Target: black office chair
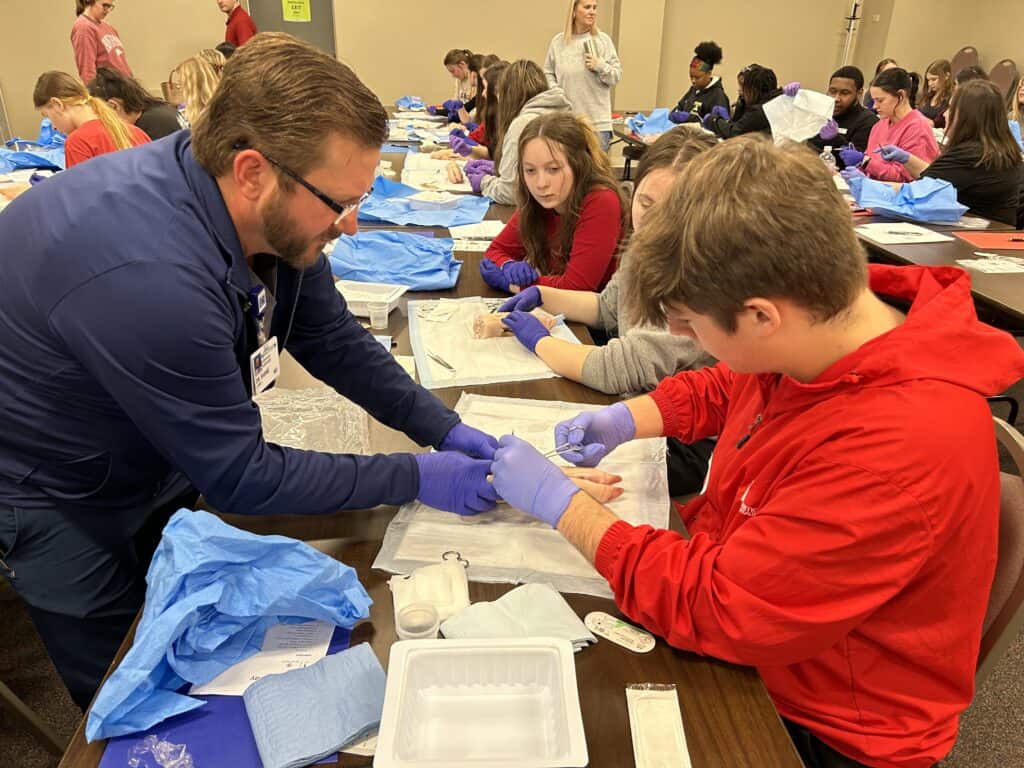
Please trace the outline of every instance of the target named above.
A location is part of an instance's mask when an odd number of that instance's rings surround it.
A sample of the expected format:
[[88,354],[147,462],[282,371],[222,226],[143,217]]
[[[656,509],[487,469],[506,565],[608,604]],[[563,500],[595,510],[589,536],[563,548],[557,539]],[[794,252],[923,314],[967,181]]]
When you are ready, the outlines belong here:
[[646,145],[638,144],[626,144],[623,148],[622,152],[625,162],[622,179],[628,181],[631,177],[631,167],[634,160],[638,161],[646,151]]

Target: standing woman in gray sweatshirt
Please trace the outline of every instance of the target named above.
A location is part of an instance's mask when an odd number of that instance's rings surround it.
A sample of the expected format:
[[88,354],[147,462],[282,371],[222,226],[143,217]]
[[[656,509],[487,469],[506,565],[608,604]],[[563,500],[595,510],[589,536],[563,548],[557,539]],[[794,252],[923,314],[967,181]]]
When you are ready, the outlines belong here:
[[[535,343],[534,352],[558,374],[609,394],[630,394],[652,390],[663,378],[707,361],[706,356],[689,337],[670,335],[665,328],[630,327],[629,314],[622,305],[623,280],[628,280],[628,271],[619,270],[601,293],[560,289],[547,286],[533,286],[522,291],[501,306],[500,311],[528,311],[541,305],[548,312],[618,335],[603,346],[579,345],[546,335]],[[638,169],[631,213],[634,230],[641,228],[646,214],[671,188],[683,166],[694,157],[716,145],[718,141],[707,133],[678,128],[664,134],[647,149]]]
[[601,141],[603,149],[608,150],[612,134],[611,111],[611,89],[622,77],[622,67],[615,47],[610,37],[598,29],[596,22],[598,0],[570,0],[565,30],[551,40],[544,67],[544,73],[551,85],[561,86],[572,106],[575,114],[587,116]]

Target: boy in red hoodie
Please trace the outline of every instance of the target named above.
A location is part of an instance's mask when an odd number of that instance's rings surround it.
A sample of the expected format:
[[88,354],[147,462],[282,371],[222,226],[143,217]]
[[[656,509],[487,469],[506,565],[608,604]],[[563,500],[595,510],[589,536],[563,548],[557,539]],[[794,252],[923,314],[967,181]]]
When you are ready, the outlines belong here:
[[1024,376],[1024,355],[1013,338],[976,320],[967,272],[954,268],[868,266],[845,206],[820,161],[804,149],[745,137],[724,143],[687,165],[670,195],[635,238],[625,262],[639,321],[668,322],[673,332],[693,335],[721,364],[667,378],[649,395],[576,416],[556,427],[556,444],[571,443],[566,459],[590,467],[627,439],[666,435],[688,442],[720,435],[703,492],[681,512],[692,538],[625,522],[580,490],[527,443],[506,435],[493,463],[494,485],[502,498],[558,528],[607,577],[621,611],[677,647],[757,667],[807,766],[927,767],[946,755],[955,741],[959,714],[970,704],[981,628],[997,555],[999,469],[991,418],[985,399]]

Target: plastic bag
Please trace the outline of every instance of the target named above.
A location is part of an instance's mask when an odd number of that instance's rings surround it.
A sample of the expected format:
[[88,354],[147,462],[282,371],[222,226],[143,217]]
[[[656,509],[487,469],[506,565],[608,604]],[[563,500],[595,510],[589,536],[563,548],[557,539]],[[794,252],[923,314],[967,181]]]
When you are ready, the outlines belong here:
[[654,109],[648,117],[642,113],[638,113],[627,120],[628,127],[637,135],[652,135],[664,133],[674,128],[675,124],[668,117],[670,110],[663,108]]
[[407,95],[397,99],[395,103],[396,107],[402,110],[421,110],[425,109],[425,105],[421,97],[417,96]]
[[781,95],[765,103],[763,109],[771,127],[773,137],[776,145],[786,141],[802,142],[817,135],[833,115],[835,103],[833,98],[828,95],[801,88],[794,97]]
[[363,282],[389,283],[404,285],[416,290],[441,290],[453,287],[457,282],[462,263],[453,257],[453,240],[449,238],[431,238],[415,234],[390,231],[363,231],[354,236],[343,235],[338,240],[330,257],[331,270],[338,278]]
[[887,214],[914,221],[941,223],[956,223],[968,209],[958,202],[955,187],[948,181],[926,177],[910,183],[904,183],[897,192],[889,183],[878,181],[862,176],[855,176],[848,181],[851,194],[860,207],[869,209],[878,214]]

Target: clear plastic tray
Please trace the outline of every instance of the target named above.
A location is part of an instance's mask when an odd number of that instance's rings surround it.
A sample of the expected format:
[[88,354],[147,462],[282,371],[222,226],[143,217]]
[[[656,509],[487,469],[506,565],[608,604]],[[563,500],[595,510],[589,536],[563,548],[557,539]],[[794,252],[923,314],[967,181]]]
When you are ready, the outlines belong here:
[[408,286],[345,280],[339,280],[335,283],[337,291],[344,296],[350,312],[355,315],[363,317],[369,317],[368,302],[387,301],[389,313],[397,307],[399,299],[408,290]]
[[428,766],[495,768],[581,768],[589,763],[578,697],[572,646],[568,641],[551,638],[530,638],[513,640],[422,640],[395,643],[391,649],[386,694],[373,768],[418,768]]

